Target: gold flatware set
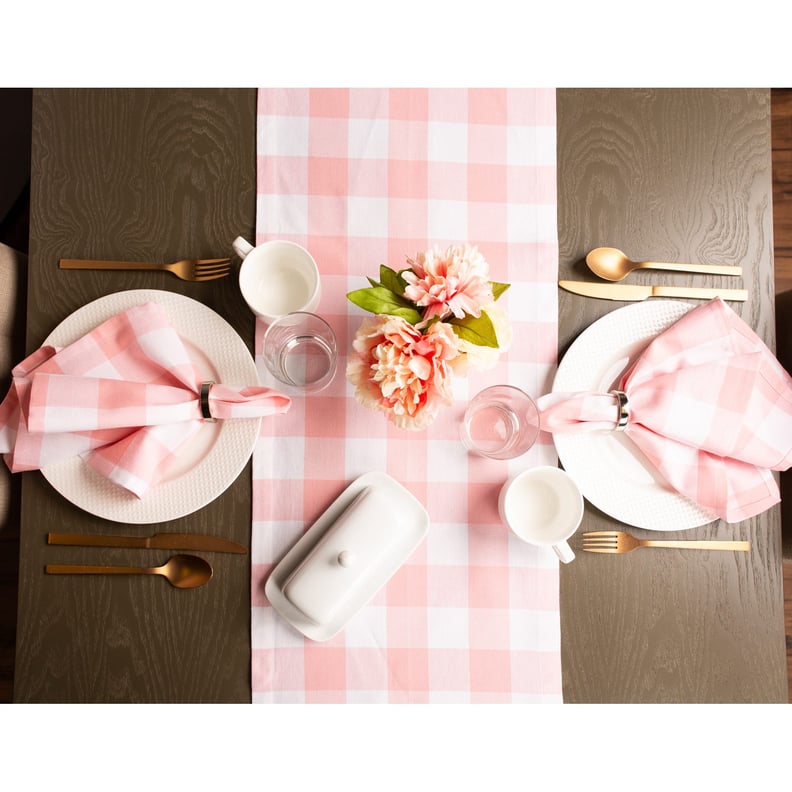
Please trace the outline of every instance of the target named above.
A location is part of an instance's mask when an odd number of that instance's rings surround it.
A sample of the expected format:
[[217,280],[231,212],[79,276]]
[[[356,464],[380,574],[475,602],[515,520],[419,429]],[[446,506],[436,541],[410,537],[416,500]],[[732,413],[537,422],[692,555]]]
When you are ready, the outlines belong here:
[[588,552],[599,553],[623,554],[642,547],[732,551],[748,552],[751,544],[747,541],[693,540],[642,540],[622,531],[594,531],[583,533],[583,550]]
[[749,293],[744,289],[722,288],[705,288],[647,285],[626,285],[615,283],[624,279],[632,272],[638,269],[668,270],[693,273],[738,276],[742,274],[742,267],[732,265],[693,264],[669,262],[633,262],[619,249],[608,247],[601,247],[591,250],[586,257],[586,262],[591,272],[610,283],[600,283],[584,281],[561,280],[558,285],[567,291],[584,296],[621,301],[641,301],[651,297],[699,299],[709,300],[718,297],[728,301],[745,302]]
[[59,264],[60,269],[77,270],[145,270],[167,271],[186,281],[200,282],[214,280],[227,276],[230,271],[230,258],[217,258],[215,259],[185,259],[171,263],[138,262],[120,261],[65,259],[60,259]]
[[[160,533],[144,537],[90,534],[47,533],[47,543],[53,545],[118,547],[156,549],[181,549],[243,554],[247,553],[247,548],[223,537],[196,534]],[[165,577],[174,587],[186,589],[199,587],[209,582],[214,574],[211,564],[201,557],[185,554],[176,554],[159,567],[81,565],[73,564],[49,564],[45,566],[45,573],[55,575],[73,574],[88,575],[108,574],[115,575],[157,575]]]

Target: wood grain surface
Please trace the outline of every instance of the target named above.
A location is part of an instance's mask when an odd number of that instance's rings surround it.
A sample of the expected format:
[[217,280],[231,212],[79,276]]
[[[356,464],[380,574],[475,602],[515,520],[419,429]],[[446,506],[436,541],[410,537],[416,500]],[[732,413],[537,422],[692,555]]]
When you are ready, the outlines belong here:
[[[558,213],[561,278],[594,280],[583,262],[587,251],[598,246],[617,246],[634,259],[739,264],[745,269],[741,284],[750,291],[749,301],[734,307],[772,347],[774,343],[772,199],[769,90],[573,90],[558,91]],[[643,549],[621,557],[580,553],[574,562],[561,569],[562,658],[565,702],[787,702],[782,579],[780,510],[776,507],[756,518],[732,526],[720,521],[699,528],[677,532],[669,524],[667,538],[749,539],[753,547],[748,554]],[[560,354],[585,327],[623,303],[588,299],[560,292]],[[728,277],[643,271],[631,275],[631,282],[711,286],[733,284]],[[587,503],[582,531],[624,527]],[[631,529],[640,538],[657,538],[653,532]]]
[[[124,288],[164,288],[195,297],[224,315],[250,344],[254,325],[232,281],[188,285],[165,273],[59,272],[57,258],[174,258],[230,254],[230,240],[239,233],[252,237],[255,221],[255,90],[37,90],[34,95],[28,350],[35,348],[57,323],[87,301]],[[742,90],[559,90],[558,125],[560,277],[589,279],[583,260],[589,248],[616,245],[633,257],[742,264],[751,299],[738,309],[768,342],[773,343],[772,230],[769,91]],[[779,511],[775,509],[739,525],[713,524],[681,533],[668,526],[671,538],[740,538],[753,542],[749,554],[642,550],[620,557],[580,554],[560,571],[564,697],[567,702],[782,702],[787,700]],[[15,701],[189,702],[250,700],[249,557],[211,555],[216,577],[206,588],[183,592],[156,578],[45,578],[44,563],[118,563],[130,561],[129,550],[47,547],[47,530],[119,530],[65,502],[38,473],[24,477]],[[250,544],[250,472],[248,467],[225,494],[199,512],[155,529],[217,533]],[[589,299],[560,292],[560,353],[586,326],[621,304]],[[649,272],[631,275],[633,282],[716,285],[726,278]],[[588,504],[583,529],[620,527]],[[143,564],[161,563],[168,554],[136,550],[133,558]],[[146,534],[153,526],[130,526],[129,533]]]
[[[140,288],[165,289],[195,298],[225,317],[252,349],[254,321],[239,294],[235,276],[201,285],[184,282],[167,273],[60,271],[59,257],[170,261],[181,258],[232,255],[230,242],[238,233],[253,239],[255,224],[255,90],[35,90],[34,91],[27,349],[34,350],[58,323],[82,305],[111,292]],[[15,700],[21,702],[243,702],[250,701],[250,557],[206,553],[216,572],[208,586],[194,590],[176,590],[161,578],[44,576],[45,563],[162,564],[170,554],[166,551],[51,547],[44,541],[47,530],[146,533],[162,530],[219,534],[250,546],[250,463],[223,496],[194,514],[154,526],[123,526],[90,516],[61,497],[38,472],[25,475],[23,483]]]
[[792,290],[792,88],[772,89],[772,116],[773,176],[773,201],[775,268],[777,291],[782,292]]

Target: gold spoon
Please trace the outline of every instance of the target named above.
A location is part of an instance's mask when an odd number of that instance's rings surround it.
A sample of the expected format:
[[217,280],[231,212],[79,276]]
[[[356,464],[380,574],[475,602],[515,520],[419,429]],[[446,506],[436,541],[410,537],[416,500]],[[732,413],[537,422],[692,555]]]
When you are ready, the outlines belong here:
[[194,588],[205,584],[211,579],[213,572],[211,565],[202,558],[191,555],[179,554],[173,556],[162,566],[149,568],[139,567],[101,566],[79,565],[46,565],[44,573],[51,574],[132,574],[159,575],[163,576],[174,586],[178,588]]
[[586,257],[586,262],[591,271],[603,279],[611,281],[621,281],[635,269],[657,269],[699,273],[729,275],[742,275],[742,268],[738,266],[724,265],[696,264],[653,262],[634,262],[627,258],[623,252],[615,248],[607,247],[600,247],[590,251]]

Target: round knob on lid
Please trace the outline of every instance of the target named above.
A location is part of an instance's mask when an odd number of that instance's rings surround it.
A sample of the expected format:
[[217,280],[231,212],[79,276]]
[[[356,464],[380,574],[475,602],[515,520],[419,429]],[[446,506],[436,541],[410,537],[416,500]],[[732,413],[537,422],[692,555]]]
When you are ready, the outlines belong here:
[[343,567],[349,567],[354,564],[356,559],[354,553],[350,551],[345,550],[340,552],[337,558],[339,565]]

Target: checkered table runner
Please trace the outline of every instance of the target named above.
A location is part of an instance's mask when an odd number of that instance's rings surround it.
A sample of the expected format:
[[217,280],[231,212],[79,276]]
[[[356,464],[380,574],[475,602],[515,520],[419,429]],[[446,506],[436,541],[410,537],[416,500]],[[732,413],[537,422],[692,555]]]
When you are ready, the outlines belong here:
[[[339,374],[321,395],[295,398],[289,414],[264,421],[253,459],[252,601],[252,702],[560,702],[561,686],[558,564],[553,553],[513,540],[496,512],[499,488],[510,475],[530,466],[557,462],[553,446],[546,438],[520,459],[502,462],[470,457],[459,442],[458,427],[467,400],[488,384],[510,383],[537,397],[548,390],[557,357],[557,279],[555,91],[526,89],[261,89],[258,93],[257,140],[257,243],[277,237],[294,240],[311,250],[322,272],[322,300],[317,312],[332,324],[339,341]],[[477,245],[489,262],[492,279],[513,284],[499,303],[507,309],[515,336],[512,346],[493,369],[454,378],[455,405],[445,408],[428,431],[403,431],[357,403],[343,373],[353,337],[365,313],[347,301],[346,292],[365,286],[383,263],[400,270],[418,251],[466,242]],[[373,600],[333,639],[319,643],[303,637],[270,606],[263,591],[269,572],[306,529],[355,478],[369,471],[385,471],[412,492],[428,510],[431,522],[428,537]],[[265,324],[257,322],[256,347],[259,352]],[[262,382],[273,384],[257,355]]]

